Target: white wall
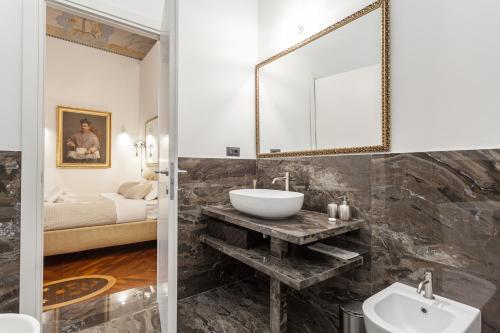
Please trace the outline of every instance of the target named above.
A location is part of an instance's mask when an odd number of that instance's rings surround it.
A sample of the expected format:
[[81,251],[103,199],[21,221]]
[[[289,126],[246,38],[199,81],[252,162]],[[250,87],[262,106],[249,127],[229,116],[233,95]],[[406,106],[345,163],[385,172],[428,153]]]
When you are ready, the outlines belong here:
[[160,69],[160,44],[156,43],[140,64],[140,72],[139,89],[140,93],[139,102],[140,113],[139,118],[139,126],[138,130],[140,134],[140,137],[144,139],[145,122],[150,119],[158,115],[158,93]]
[[[264,60],[281,51],[299,42],[308,37],[373,2],[372,0],[310,0],[306,1],[302,0],[258,0],[259,4],[259,60]],[[298,32],[298,27],[300,24],[304,29],[300,35]]]
[[500,2],[493,0],[459,1],[449,0],[427,1],[392,1],[392,40],[391,55],[392,67],[392,150],[396,152],[413,151],[500,148],[500,92],[500,44],[499,40],[500,22]]
[[[160,65],[161,58],[160,51],[160,43],[157,42],[140,64],[140,94],[139,103],[140,107],[139,122],[139,127],[138,132],[142,140],[146,141],[145,136],[145,122],[159,115],[158,114],[159,93]],[[155,171],[156,167],[150,167],[146,166],[146,161],[143,161],[143,167],[146,173],[150,173]]]
[[[139,136],[139,77],[140,61],[53,38],[48,37],[46,47],[45,108],[45,189],[48,191],[56,185],[65,190],[82,193],[115,192],[121,182],[140,178],[140,160],[135,155],[133,143]],[[112,166],[108,169],[66,169],[56,168],[56,105],[70,106],[110,112],[112,113]],[[124,126],[127,133],[121,133]]]
[[179,156],[216,157],[225,157],[226,146],[241,147],[241,158],[255,158],[254,127],[254,67],[257,61],[257,0],[213,0],[209,1],[181,0],[179,4],[179,133]]
[[21,105],[21,63],[22,59],[21,55],[22,31],[21,27],[22,21],[22,2],[18,0],[6,0],[1,2],[2,7],[0,11],[0,39],[2,42],[2,48],[0,68],[0,150],[14,150],[19,151],[21,144],[21,123],[20,119]]
[[[416,1],[392,0],[391,5],[391,83],[392,152],[403,152],[464,149],[500,148],[500,133],[498,129],[500,122],[500,94],[498,90],[500,83],[500,45],[497,41],[500,28],[500,2],[492,0],[465,1],[447,0],[426,0]],[[259,61],[263,60],[372,2],[371,0],[309,0],[259,0]],[[302,35],[297,35],[297,27],[300,23],[306,29]]]

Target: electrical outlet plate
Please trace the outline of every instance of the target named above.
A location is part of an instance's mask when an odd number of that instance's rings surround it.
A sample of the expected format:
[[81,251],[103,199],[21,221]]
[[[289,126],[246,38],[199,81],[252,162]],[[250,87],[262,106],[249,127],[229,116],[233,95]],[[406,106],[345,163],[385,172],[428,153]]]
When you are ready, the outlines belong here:
[[239,157],[240,155],[240,148],[238,147],[226,147],[226,156],[235,157]]

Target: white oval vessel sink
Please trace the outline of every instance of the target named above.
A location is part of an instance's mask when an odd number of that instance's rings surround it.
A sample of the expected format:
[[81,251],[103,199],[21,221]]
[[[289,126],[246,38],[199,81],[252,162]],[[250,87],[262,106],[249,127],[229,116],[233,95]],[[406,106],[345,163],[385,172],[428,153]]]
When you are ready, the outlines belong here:
[[40,326],[37,320],[31,316],[20,314],[0,314],[0,333],[40,333]]
[[481,333],[481,314],[479,310],[470,306],[436,295],[434,300],[427,299],[417,293],[415,288],[401,283],[395,283],[367,299],[363,304],[364,319],[367,333]]
[[265,189],[241,189],[230,191],[229,194],[231,203],[236,210],[258,217],[269,219],[282,219],[296,214],[301,210],[305,196],[302,193],[286,191],[282,191]]

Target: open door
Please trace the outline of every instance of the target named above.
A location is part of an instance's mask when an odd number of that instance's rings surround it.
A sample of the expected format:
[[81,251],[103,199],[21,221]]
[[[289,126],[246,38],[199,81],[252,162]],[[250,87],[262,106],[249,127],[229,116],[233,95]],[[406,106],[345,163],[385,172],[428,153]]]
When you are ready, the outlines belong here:
[[177,175],[178,171],[177,158],[177,42],[176,34],[177,19],[177,0],[165,0],[160,38],[160,48],[161,56],[158,109],[159,127],[159,187],[158,248],[158,280],[157,297],[162,330],[163,333],[177,333],[177,215]]

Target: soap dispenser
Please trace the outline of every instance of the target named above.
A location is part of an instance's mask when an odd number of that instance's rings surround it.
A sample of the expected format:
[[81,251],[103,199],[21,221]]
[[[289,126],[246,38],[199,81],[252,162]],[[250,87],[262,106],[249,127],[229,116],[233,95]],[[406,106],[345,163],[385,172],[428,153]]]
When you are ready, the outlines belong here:
[[351,218],[351,207],[348,205],[346,196],[343,196],[343,200],[341,205],[339,206],[338,211],[339,218],[343,221],[349,221]]

